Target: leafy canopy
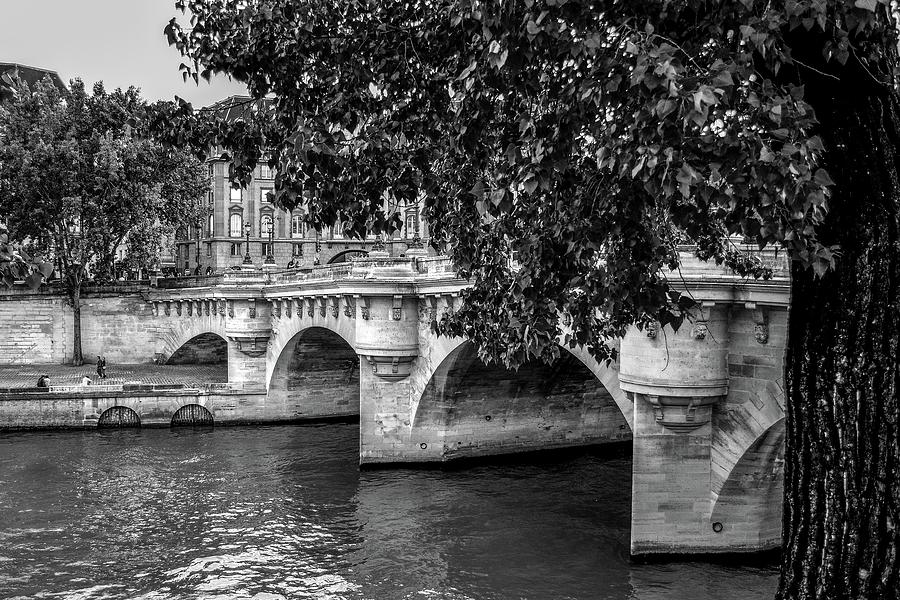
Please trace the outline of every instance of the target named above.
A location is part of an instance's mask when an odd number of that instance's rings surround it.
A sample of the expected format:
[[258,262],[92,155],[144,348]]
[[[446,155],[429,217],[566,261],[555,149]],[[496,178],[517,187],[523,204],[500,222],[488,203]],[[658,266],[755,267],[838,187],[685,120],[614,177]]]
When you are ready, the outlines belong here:
[[75,80],[65,94],[45,80],[31,90],[23,83],[15,97],[0,107],[0,209],[13,238],[28,243],[49,262],[55,263],[71,292],[78,287],[89,272],[98,273],[110,268],[117,248],[136,227],[149,223],[175,225],[192,218],[208,185],[202,165],[191,155],[137,135],[130,124],[148,109],[135,88],[107,92],[99,82],[89,94],[80,80]]
[[701,258],[724,261],[746,275],[765,276],[765,270],[737,250],[732,236],[786,248],[792,258],[822,274],[833,264],[838,249],[819,242],[816,229],[827,217],[832,180],[822,165],[823,148],[803,82],[811,77],[837,80],[845,64],[863,64],[876,86],[893,75],[878,71],[884,49],[895,43],[894,19],[885,0],[685,0],[529,0],[494,2],[467,0],[300,2],[289,0],[178,0],[175,7],[190,14],[189,25],[174,17],[166,29],[167,38],[190,60],[181,67],[186,79],[225,73],[247,84],[253,99],[274,98],[254,105],[249,118],[233,123],[218,122],[184,103],[169,106],[148,121],[174,141],[224,145],[232,153],[234,178],[245,183],[265,151],[276,170],[276,200],[289,209],[310,196],[310,219],[318,227],[341,219],[351,235],[393,229],[391,203],[423,201],[435,247],[449,253],[473,286],[465,292],[464,308],[440,321],[440,331],[473,338],[483,356],[518,365],[533,354],[554,357],[562,313],[571,324],[564,341],[586,345],[600,359],[614,356],[608,341],[622,335],[628,325],[655,319],[678,326],[692,303],[669,289],[662,272],[678,267],[677,244],[692,243]]

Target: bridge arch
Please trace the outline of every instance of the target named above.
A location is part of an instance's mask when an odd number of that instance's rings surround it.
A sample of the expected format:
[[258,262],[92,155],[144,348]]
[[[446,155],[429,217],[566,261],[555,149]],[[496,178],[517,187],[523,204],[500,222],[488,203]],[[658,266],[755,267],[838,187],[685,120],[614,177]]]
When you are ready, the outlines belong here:
[[292,350],[297,341],[298,335],[313,327],[328,329],[353,349],[355,342],[355,328],[356,320],[345,316],[341,312],[337,318],[327,312],[324,317],[316,311],[311,319],[308,314],[295,314],[288,318],[283,317],[279,319],[273,328],[272,334],[267,349],[265,382],[268,387],[271,383],[274,371],[279,361],[288,349]]
[[224,328],[224,324],[209,318],[201,319],[181,318],[173,321],[170,329],[162,334],[156,352],[167,364],[180,351],[184,348],[188,349],[198,343],[214,344],[217,338],[226,344],[226,363],[227,361],[227,338]]
[[352,249],[348,250],[345,250],[336,254],[328,260],[328,264],[334,264],[348,262],[352,258],[363,258],[368,256],[368,252],[360,249]]
[[197,335],[187,340],[166,358],[166,364],[170,365],[187,364],[226,364],[228,357],[228,341],[217,333],[208,332]]
[[731,470],[714,500],[711,521],[721,523],[725,534],[732,536],[746,535],[746,523],[753,523],[752,532],[756,539],[740,541],[747,544],[758,543],[760,539],[779,539],[781,529],[784,465],[784,443],[786,435],[786,419],[782,417],[764,431],[747,447]]
[[277,355],[272,355],[273,360],[268,379],[268,402],[279,407],[279,411],[296,419],[331,417],[359,416],[360,396],[360,380],[359,357],[347,339],[332,329],[319,326],[309,326],[301,329],[282,345]]
[[616,384],[611,391],[607,382],[616,382],[614,374],[607,374],[600,365],[591,370],[584,362],[584,358],[572,352],[563,352],[551,366],[539,361],[530,361],[517,370],[486,364],[479,359],[472,343],[462,340],[449,351],[434,370],[411,416],[412,439],[442,439],[445,456],[507,451],[582,445],[631,439],[630,421],[612,392],[622,393]]

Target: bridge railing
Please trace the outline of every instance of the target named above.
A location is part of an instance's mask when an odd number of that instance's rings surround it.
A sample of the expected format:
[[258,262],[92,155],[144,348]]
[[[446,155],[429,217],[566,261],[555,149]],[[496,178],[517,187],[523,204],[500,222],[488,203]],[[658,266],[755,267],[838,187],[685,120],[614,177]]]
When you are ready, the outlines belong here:
[[[713,261],[702,261],[695,256],[693,246],[687,245],[680,245],[678,249],[680,261],[680,273],[681,277],[706,279],[726,277],[731,278],[739,277],[731,268],[724,264],[718,265]],[[787,252],[781,248],[769,247],[761,250],[755,245],[735,243],[734,248],[754,261],[760,266],[771,269],[773,279],[790,279],[790,258]]]
[[446,256],[432,256],[430,257],[421,257],[416,260],[416,270],[419,274],[437,276],[456,276],[456,268],[451,258]]
[[302,270],[277,273],[272,273],[270,282],[278,284],[298,282],[315,281],[324,281],[340,279],[348,277],[352,269],[352,265],[348,263],[342,263],[335,265],[329,265],[317,267]]
[[123,384],[101,384],[79,385],[53,385],[49,386],[48,391],[51,393],[68,393],[77,392],[81,393],[92,392],[98,393],[107,392],[118,392],[123,391]]
[[209,287],[221,284],[224,280],[224,274],[218,274],[216,275],[179,277],[177,278],[159,278],[157,281],[157,287],[164,289],[175,289],[188,288]]

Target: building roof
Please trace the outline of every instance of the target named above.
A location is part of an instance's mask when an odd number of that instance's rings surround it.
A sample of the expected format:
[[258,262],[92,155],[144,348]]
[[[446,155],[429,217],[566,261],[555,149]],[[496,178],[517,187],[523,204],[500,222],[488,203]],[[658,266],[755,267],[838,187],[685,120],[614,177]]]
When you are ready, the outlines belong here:
[[250,97],[245,95],[233,95],[203,108],[204,111],[213,111],[218,113],[225,121],[230,123],[242,119],[249,118],[253,113],[254,105],[264,109],[270,106],[272,102],[270,99],[254,100]]
[[66,86],[60,77],[57,72],[45,69],[14,63],[0,62],[0,101],[4,100],[12,94],[16,79],[20,80],[28,84],[29,88],[33,88],[37,83],[47,77],[49,77],[52,83],[62,92],[67,90]]

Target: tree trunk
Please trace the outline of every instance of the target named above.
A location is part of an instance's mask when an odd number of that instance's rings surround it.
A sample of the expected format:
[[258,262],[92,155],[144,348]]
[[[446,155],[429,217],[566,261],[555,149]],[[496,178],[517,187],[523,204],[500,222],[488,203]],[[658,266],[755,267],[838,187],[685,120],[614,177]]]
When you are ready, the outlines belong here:
[[871,84],[827,81],[807,86],[807,98],[816,111],[826,149],[826,166],[836,183],[827,221],[818,234],[822,243],[842,245],[837,269],[818,279],[810,271],[794,268],[792,307],[786,368],[787,422],[783,564],[778,599],[898,598],[900,587],[900,426],[898,403],[900,388],[900,142],[900,115],[896,91]]
[[72,364],[75,366],[80,366],[84,364],[82,348],[81,321],[80,290],[81,281],[76,281],[71,284],[70,291],[70,299],[72,303],[73,313],[73,360]]

